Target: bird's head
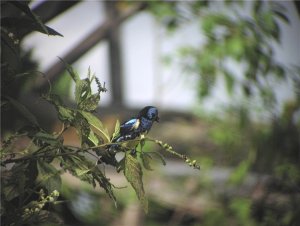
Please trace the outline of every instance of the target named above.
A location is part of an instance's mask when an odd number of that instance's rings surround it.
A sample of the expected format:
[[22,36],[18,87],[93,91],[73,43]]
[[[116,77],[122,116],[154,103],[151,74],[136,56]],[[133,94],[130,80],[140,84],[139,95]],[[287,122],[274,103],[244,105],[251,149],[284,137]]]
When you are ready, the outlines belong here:
[[159,122],[158,109],[156,107],[152,106],[148,106],[144,107],[140,112],[139,111],[138,118],[143,117],[148,119],[152,121],[156,121]]

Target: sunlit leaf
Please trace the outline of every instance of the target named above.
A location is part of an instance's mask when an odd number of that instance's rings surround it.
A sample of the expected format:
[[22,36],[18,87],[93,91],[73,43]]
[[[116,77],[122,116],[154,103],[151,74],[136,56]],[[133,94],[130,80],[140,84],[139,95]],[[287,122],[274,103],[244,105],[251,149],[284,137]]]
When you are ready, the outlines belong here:
[[76,173],[79,177],[84,175],[85,174],[89,173],[91,170],[89,169],[81,170],[83,169],[76,169]]
[[79,111],[82,116],[86,119],[91,126],[95,129],[94,132],[103,138],[103,139],[105,143],[109,143],[110,139],[109,134],[107,128],[105,128],[101,121],[94,115],[92,113],[84,111]]
[[119,135],[120,131],[120,123],[118,119],[116,122],[114,131],[112,136],[111,141],[115,139],[113,138],[115,138]]
[[89,134],[88,138],[95,146],[99,145],[99,140],[97,136],[96,136],[92,130],[90,130],[90,134]]

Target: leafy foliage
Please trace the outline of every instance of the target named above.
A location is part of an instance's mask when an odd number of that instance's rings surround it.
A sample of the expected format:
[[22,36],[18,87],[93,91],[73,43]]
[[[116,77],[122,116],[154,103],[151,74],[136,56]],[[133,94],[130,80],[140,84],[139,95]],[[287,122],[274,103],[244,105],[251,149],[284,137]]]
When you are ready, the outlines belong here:
[[[49,92],[42,95],[43,99],[53,106],[62,125],[61,132],[49,132],[43,129],[35,116],[21,103],[17,99],[17,94],[13,92],[3,84],[13,85],[19,77],[29,77],[35,73],[26,70],[15,63],[21,54],[19,44],[24,35],[32,31],[37,31],[50,35],[60,35],[59,33],[48,27],[28,8],[28,2],[14,1],[2,1],[1,6],[11,12],[17,12],[2,18],[1,31],[1,44],[5,58],[1,58],[1,70],[4,79],[1,84],[5,89],[0,90],[2,99],[1,110],[12,109],[20,114],[23,122],[19,128],[3,140],[0,153],[1,157],[1,222],[6,225],[39,225],[45,222],[52,224],[62,224],[59,214],[55,210],[54,206],[60,203],[62,198],[60,194],[62,181],[61,175],[67,172],[94,187],[98,186],[103,188],[117,206],[116,198],[114,192],[114,186],[106,176],[102,164],[112,165],[118,172],[123,171],[125,176],[137,194],[146,212],[148,208],[147,200],[144,189],[142,177],[143,173],[142,162],[146,168],[150,168],[150,158],[146,158],[150,153],[144,154],[141,148],[138,154],[135,150],[138,144],[143,144],[148,141],[143,137],[133,141],[119,142],[120,148],[115,151],[125,153],[124,158],[119,161],[115,160],[115,155],[110,153],[111,141],[120,133],[120,122],[116,122],[114,134],[110,135],[107,129],[98,117],[94,114],[99,105],[101,93],[106,92],[105,83],[101,83],[97,77],[88,69],[87,77],[83,79],[76,73],[70,65],[62,60],[70,77],[75,83],[75,106],[71,107],[65,104],[62,97],[52,92],[52,88],[49,82]],[[69,146],[64,143],[64,133],[71,128],[76,129],[80,142],[80,146]],[[97,83],[98,90],[94,93],[91,88],[92,83]],[[141,158],[137,156],[145,156]]]
[[[223,85],[231,101],[228,107],[223,107],[220,114],[200,119],[209,123],[209,135],[216,148],[215,155],[210,153],[210,159],[223,166],[234,167],[225,185],[229,187],[229,191],[222,186],[223,195],[211,195],[215,206],[207,208],[201,225],[299,225],[299,207],[297,206],[300,182],[299,153],[299,134],[300,128],[299,113],[300,109],[299,94],[299,67],[285,64],[276,47],[284,48],[282,40],[283,27],[289,26],[290,20],[285,5],[292,8],[293,4],[284,4],[280,2],[259,1],[225,1],[219,2],[213,1],[167,2],[163,1],[151,3],[149,9],[171,34],[188,23],[199,26],[199,35],[204,38],[193,45],[188,45],[178,48],[177,55],[172,53],[166,59],[169,63],[179,64],[186,74],[197,76],[197,85],[200,101],[211,96],[218,85]],[[254,171],[260,176],[268,174],[268,184],[258,189],[263,195],[257,199],[254,194],[242,198],[237,194],[232,194],[232,190],[240,191],[242,186]],[[277,88],[284,85],[295,94],[289,101],[280,101],[280,92]],[[208,190],[213,189],[215,185],[209,184]],[[252,115],[259,116],[253,120]],[[283,198],[284,202],[279,201]]]
[[[44,94],[43,98],[55,107],[59,119],[62,123],[63,127],[59,133],[48,133],[41,128],[32,114],[22,105],[18,101],[8,97],[8,101],[24,114],[24,118],[28,120],[29,126],[22,128],[14,134],[7,138],[1,150],[2,159],[1,164],[7,175],[2,177],[2,184],[3,188],[1,197],[4,204],[3,216],[4,222],[10,225],[14,222],[25,222],[31,224],[42,219],[54,218],[52,214],[44,212],[45,203],[52,205],[48,200],[53,192],[61,190],[61,173],[68,172],[79,179],[90,184],[94,187],[98,186],[102,187],[116,204],[116,200],[113,189],[114,187],[98,165],[104,163],[111,165],[118,171],[124,171],[124,175],[135,191],[145,211],[148,212],[148,204],[142,181],[143,170],[142,166],[150,170],[151,153],[143,152],[142,148],[137,152],[136,148],[139,143],[142,147],[146,142],[153,142],[158,144],[166,150],[187,161],[192,166],[196,166],[196,163],[181,155],[172,150],[170,146],[159,141],[143,137],[130,141],[120,142],[118,151],[125,153],[124,158],[118,162],[109,152],[111,141],[120,132],[120,122],[116,122],[114,134],[110,135],[100,119],[93,114],[99,102],[101,92],[106,92],[105,86],[89,72],[87,79],[80,79],[71,66],[66,64],[67,69],[76,84],[75,92],[76,102],[75,108],[67,107],[59,96],[50,93]],[[75,128],[82,144],[78,147],[64,145],[63,133],[71,127]],[[15,149],[14,145],[26,138],[29,139],[24,148]],[[94,80],[98,83],[98,90],[95,94],[91,92],[91,85]],[[34,198],[40,188],[49,198],[40,197]],[[9,216],[10,211],[16,213],[15,219]],[[10,163],[14,164],[12,170],[8,167]],[[85,156],[90,155],[92,159]],[[43,215],[40,219],[39,214]]]
[[294,76],[290,73],[291,69],[278,60],[275,56],[274,46],[279,46],[281,43],[281,28],[280,24],[289,23],[289,19],[287,15],[286,10],[280,2],[273,2],[257,1],[249,2],[239,1],[211,2],[207,1],[185,2],[151,2],[149,9],[156,17],[168,30],[173,31],[190,23],[198,22],[199,32],[203,36],[203,42],[195,45],[186,45],[178,48],[178,55],[172,53],[171,61],[173,60],[176,65],[180,65],[184,72],[198,76],[198,92],[201,100],[211,95],[218,80],[222,81],[229,95],[233,96],[238,93],[240,97],[255,100],[262,100],[264,106],[272,110],[276,107],[278,95],[276,95],[276,90],[273,86],[281,82],[285,83],[287,79],[300,76],[298,75]]

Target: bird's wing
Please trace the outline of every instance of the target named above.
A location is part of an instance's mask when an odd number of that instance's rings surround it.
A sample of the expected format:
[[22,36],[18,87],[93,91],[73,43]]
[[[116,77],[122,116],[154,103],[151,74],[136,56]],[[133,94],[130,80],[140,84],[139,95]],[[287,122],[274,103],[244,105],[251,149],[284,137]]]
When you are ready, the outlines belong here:
[[123,135],[127,134],[134,130],[138,128],[140,123],[140,120],[136,118],[134,118],[127,121],[120,126],[120,134]]

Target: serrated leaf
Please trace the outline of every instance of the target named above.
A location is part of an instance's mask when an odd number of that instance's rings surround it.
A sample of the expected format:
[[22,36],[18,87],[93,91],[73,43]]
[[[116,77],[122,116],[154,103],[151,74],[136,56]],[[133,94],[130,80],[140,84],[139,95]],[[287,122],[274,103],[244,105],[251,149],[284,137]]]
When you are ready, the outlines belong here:
[[91,172],[94,180],[96,180],[98,182],[99,186],[103,188],[109,196],[114,202],[115,206],[117,206],[116,199],[115,194],[114,196],[113,188],[112,184],[111,184],[109,179],[105,177],[105,176],[102,172],[98,167],[94,167]]
[[100,95],[98,94],[94,94],[90,96],[83,100],[79,103],[78,107],[80,110],[89,111],[94,111],[98,106],[98,104],[100,100]]
[[105,128],[101,121],[94,115],[92,113],[84,111],[79,111],[82,116],[86,119],[91,126],[95,129],[94,132],[99,135],[103,139],[105,143],[108,143],[110,141],[109,134],[107,128]]
[[[74,156],[73,157],[67,155],[62,158],[62,167],[66,170],[67,170],[73,175],[80,179],[80,180],[85,181],[92,185],[95,188],[98,182],[99,186],[103,188],[116,205],[116,199],[113,192],[112,185],[109,180],[102,172],[99,167],[96,167],[93,162],[88,161],[85,157],[78,155]],[[66,152],[69,150],[65,150]]]
[[80,107],[80,103],[84,101],[85,99],[91,95],[91,92],[90,83],[88,79],[84,79],[76,81],[75,92],[75,100],[78,106],[79,105]]
[[38,173],[39,173],[38,177],[38,181],[45,186],[45,188],[49,191],[47,192],[51,192],[55,190],[60,190],[61,186],[61,181],[60,172],[56,169],[50,164],[44,161],[40,160],[38,160],[37,163]]
[[131,185],[134,189],[137,195],[137,196],[141,203],[145,212],[147,213],[148,211],[148,202],[145,193],[143,185],[142,176],[143,174],[141,166],[138,160],[133,156],[129,153],[127,152],[125,155],[125,160],[124,165],[125,163],[124,170],[124,174],[127,180]]
[[90,125],[87,119],[81,114],[76,114],[74,122],[74,125],[76,128],[80,138],[81,144],[88,142],[91,130]]
[[38,123],[36,117],[22,104],[16,100],[10,97],[6,97],[10,102],[24,117],[25,118],[30,122],[35,125],[38,126]]

